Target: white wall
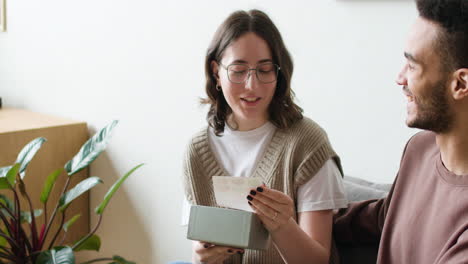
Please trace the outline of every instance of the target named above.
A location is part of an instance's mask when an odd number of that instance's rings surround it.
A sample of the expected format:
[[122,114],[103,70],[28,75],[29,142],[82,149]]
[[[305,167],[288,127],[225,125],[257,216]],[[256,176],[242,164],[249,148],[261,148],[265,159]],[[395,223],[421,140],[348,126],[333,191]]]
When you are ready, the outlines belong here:
[[212,1],[88,0],[74,1],[52,0],[8,0],[8,33],[0,33],[0,93],[5,106],[22,108],[87,121],[92,132],[114,119],[121,121],[107,152],[94,163],[92,174],[104,178],[105,185],[92,192],[92,208],[97,205],[109,186],[136,163],[145,162],[145,166],[128,180],[110,205],[99,233],[103,238],[102,255],[120,254],[141,263],[162,263],[176,259],[189,260],[190,243],[184,239],[185,229],[179,226],[182,193],[181,178],[181,158],[185,144],[192,133],[204,125],[205,109],[198,106],[197,98],[203,95],[204,77],[203,68],[205,51],[216,28],[229,13],[237,9],[261,8],[269,13],[278,26],[295,61],[293,84],[299,103],[305,110],[306,115],[320,123],[327,131],[334,146],[341,156],[346,173],[379,182],[393,182],[405,141],[416,132],[405,127],[405,100],[394,80],[401,64],[405,37],[416,14],[414,3],[408,0],[343,0],[291,1],[286,6],[285,1]]

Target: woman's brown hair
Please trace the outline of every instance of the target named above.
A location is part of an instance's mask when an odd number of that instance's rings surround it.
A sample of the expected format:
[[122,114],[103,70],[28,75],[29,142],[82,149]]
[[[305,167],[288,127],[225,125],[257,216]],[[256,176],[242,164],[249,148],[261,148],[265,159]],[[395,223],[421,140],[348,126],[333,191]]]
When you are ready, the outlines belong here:
[[277,28],[271,20],[264,12],[257,10],[251,10],[249,11],[237,11],[231,14],[220,26],[217,30],[213,38],[207,51],[205,62],[206,92],[208,98],[201,99],[203,104],[209,104],[210,108],[207,115],[207,120],[210,126],[214,128],[215,133],[218,137],[223,133],[227,118],[232,112],[224,97],[223,92],[216,89],[217,81],[214,75],[211,65],[212,61],[220,62],[226,48],[240,37],[251,31],[266,41],[271,51],[274,63],[280,66],[275,93],[268,109],[269,115],[269,119],[277,128],[288,128],[297,121],[303,118],[302,114],[303,110],[293,102],[294,94],[290,86],[293,69],[293,64],[291,56],[285,46],[280,33]]

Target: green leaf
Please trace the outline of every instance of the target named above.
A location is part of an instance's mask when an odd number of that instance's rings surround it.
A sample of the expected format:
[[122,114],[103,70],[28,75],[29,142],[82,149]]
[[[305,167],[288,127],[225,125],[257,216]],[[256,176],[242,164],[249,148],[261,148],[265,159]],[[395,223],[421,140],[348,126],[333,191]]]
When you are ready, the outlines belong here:
[[40,201],[43,203],[45,203],[47,202],[51,191],[56,181],[58,176],[60,175],[63,170],[64,169],[57,169],[48,176],[44,184],[44,186],[40,197]]
[[66,222],[63,226],[64,231],[67,232],[70,227],[80,218],[81,214],[76,214],[78,215],[73,216],[70,220]]
[[113,258],[114,261],[108,264],[136,264],[136,262],[129,261],[120,256],[114,255]]
[[45,138],[40,137],[35,139],[30,142],[25,146],[23,148],[18,155],[16,162],[21,164],[20,173],[22,179],[24,177],[26,168],[39,149],[40,149],[42,145],[46,140]]
[[[32,219],[30,211],[21,211],[21,223],[25,223],[26,222],[31,223],[32,221]],[[43,210],[41,209],[38,209],[34,210],[34,216],[35,218],[41,215],[42,215]]]
[[7,173],[13,166],[7,166],[5,167],[1,167],[0,170],[0,177],[5,177]]
[[16,174],[17,174],[19,170],[20,164],[14,164],[16,165],[0,168],[0,189],[11,189],[15,184]]
[[73,252],[71,248],[69,247],[54,247],[53,249],[46,251],[41,252],[38,257],[35,264],[75,264],[75,257]]
[[140,167],[144,165],[145,164],[140,164],[136,166],[128,172],[116,182],[114,184],[109,190],[106,194],[103,201],[95,210],[96,213],[100,215],[102,214],[107,205],[114,194],[120,187],[123,182],[136,170]]
[[[7,246],[7,240],[2,236],[0,236],[0,246]],[[4,234],[8,234],[6,228],[3,228],[1,229]]]
[[17,175],[20,168],[21,163],[17,163],[7,172],[6,176],[7,180],[11,187],[15,185],[16,174]]
[[6,177],[7,174],[13,166],[8,166],[0,168],[0,189],[10,189],[10,186]]
[[101,246],[101,241],[98,235],[93,235],[87,239],[83,242],[81,242],[81,240],[76,242],[75,244],[82,243],[78,247],[73,250],[75,251],[90,250],[99,251]]
[[97,177],[90,177],[86,179],[77,184],[74,188],[70,190],[61,197],[59,201],[60,211],[64,211],[74,199],[92,188],[99,183],[103,183],[101,179]]
[[[7,207],[10,211],[14,213],[15,210],[13,202],[7,197],[5,195],[1,194],[0,195],[0,203],[1,203]],[[11,218],[11,216],[9,212],[5,209],[3,208],[0,210],[3,215],[8,218]]]
[[5,205],[6,205],[6,207],[12,211],[14,211],[14,205],[13,203],[9,198],[2,194],[0,194],[0,203],[1,203]]
[[98,157],[102,151],[104,151],[111,136],[111,133],[114,127],[117,125],[118,121],[114,120],[113,122],[105,127],[99,131],[90,139],[83,145],[79,151],[71,160],[66,163],[65,168],[69,176],[70,176],[80,171],[86,167]]
[[10,189],[11,187],[6,177],[0,177],[0,189]]

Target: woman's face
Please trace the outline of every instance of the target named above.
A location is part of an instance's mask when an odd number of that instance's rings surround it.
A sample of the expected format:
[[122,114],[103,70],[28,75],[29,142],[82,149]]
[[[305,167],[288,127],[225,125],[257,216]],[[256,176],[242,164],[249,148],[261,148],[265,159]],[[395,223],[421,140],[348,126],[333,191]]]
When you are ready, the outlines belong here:
[[[261,38],[254,33],[250,32],[240,37],[229,46],[226,49],[219,63],[214,61],[211,63],[214,74],[226,100],[233,112],[233,117],[238,126],[238,130],[250,130],[261,126],[269,119],[268,112],[268,107],[274,95],[277,82],[276,77],[277,70],[272,65],[273,61],[270,49],[266,41]],[[245,82],[239,83],[233,83],[232,80],[242,80],[245,73],[249,73]],[[253,69],[258,69],[258,75]],[[247,65],[248,70],[242,65]],[[229,73],[225,68],[229,67]],[[258,80],[259,75],[262,81]],[[270,81],[265,84],[265,80]]]

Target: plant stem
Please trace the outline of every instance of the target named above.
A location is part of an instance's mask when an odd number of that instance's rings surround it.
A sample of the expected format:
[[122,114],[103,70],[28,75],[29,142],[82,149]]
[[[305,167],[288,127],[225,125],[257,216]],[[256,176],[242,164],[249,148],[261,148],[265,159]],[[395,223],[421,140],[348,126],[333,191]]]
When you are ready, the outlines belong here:
[[37,232],[37,228],[35,218],[34,211],[31,200],[28,194],[27,193],[25,185],[19,177],[20,183],[22,186],[23,184],[23,191],[25,192],[22,192],[23,196],[25,197],[28,202],[30,208],[31,220],[30,231],[31,229],[32,242],[33,250],[39,250],[38,246],[39,246],[38,236]]
[[[10,224],[10,223],[1,210],[0,211],[0,217],[4,223],[10,236],[14,235],[13,234],[13,230],[11,225]],[[15,216],[12,213],[12,212],[7,209],[9,214],[11,214],[13,220],[16,222]],[[1,202],[0,204],[3,206],[4,206]]]
[[0,232],[0,236],[6,239],[9,243],[12,248],[20,249],[19,248],[19,246],[17,244],[15,240],[14,240],[10,237],[2,232]]
[[[10,236],[10,239],[13,241],[11,237],[12,233],[12,227],[9,222],[0,210],[0,217],[4,223]],[[21,225],[19,226],[21,227],[20,230],[21,234],[25,240],[26,244],[27,247],[29,252],[32,252],[30,243]],[[1,205],[10,215],[14,222],[21,221],[17,219],[16,220],[15,214],[7,207],[4,204],[0,203],[0,207]],[[17,248],[18,248],[17,244],[16,247]],[[0,231],[2,234],[3,232]]]
[[12,255],[10,256],[14,256],[13,251],[12,253],[11,248],[3,247],[5,246],[0,246],[0,250],[2,250],[7,254]]
[[9,234],[12,236],[14,235],[14,239],[16,243],[18,246],[17,250],[13,248],[13,251],[17,257],[21,258],[25,256],[26,254],[26,249],[22,246],[24,246],[24,240],[28,240],[27,236],[23,237],[21,232],[19,231],[22,229],[21,222],[21,207],[19,197],[17,193],[15,187],[17,186],[12,186],[11,190],[13,191],[14,195],[15,205],[16,221],[13,221],[12,226],[14,226],[13,233],[15,234]]
[[82,239],[73,246],[72,249],[74,250],[82,244],[90,237],[96,232],[100,225],[102,220],[102,214],[100,214],[99,217],[98,221],[96,225],[92,231]]
[[65,231],[59,244],[58,243],[59,246],[63,245],[64,242],[68,232],[66,231]]
[[55,241],[60,233],[62,229],[63,223],[64,225],[65,216],[65,212],[66,211],[62,212],[62,216],[60,224],[58,227],[58,229],[52,240],[49,245],[48,249],[50,250],[52,248]]
[[[44,233],[43,240],[44,242],[46,238],[51,227],[53,221],[59,208],[60,198],[59,198],[49,221],[47,224],[45,232]],[[70,183],[70,178],[72,177],[68,175],[66,182],[62,191],[59,197],[62,197],[66,191]]]
[[19,259],[15,256],[13,256],[6,254],[0,252],[0,257],[6,259],[13,261],[15,263],[22,263],[17,261]]
[[7,211],[7,212],[11,217],[12,219],[13,217],[14,221],[16,221],[14,213],[10,210],[7,206],[0,202],[0,206]]
[[97,262],[106,261],[112,261],[115,259],[109,258],[100,258],[91,260],[81,263],[82,264],[89,264]]
[[[47,215],[47,200],[44,204],[43,209],[44,207],[44,223],[47,223],[47,218],[48,220]],[[40,243],[42,244],[41,240]]]

